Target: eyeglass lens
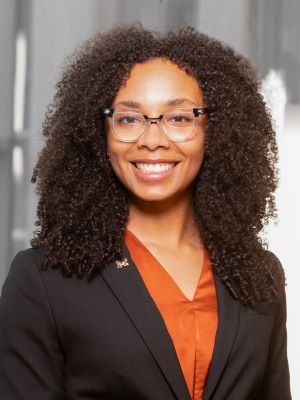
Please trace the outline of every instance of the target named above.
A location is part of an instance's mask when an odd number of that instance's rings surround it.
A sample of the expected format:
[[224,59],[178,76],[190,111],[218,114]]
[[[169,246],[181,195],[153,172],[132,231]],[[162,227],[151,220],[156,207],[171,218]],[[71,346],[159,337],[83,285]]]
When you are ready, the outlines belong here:
[[[162,125],[162,128],[170,140],[177,141],[184,140],[189,137],[192,132],[194,127],[195,117],[191,110],[175,110],[165,114],[161,120],[156,119],[157,123]],[[121,140],[128,141],[133,141],[138,139],[143,134],[147,124],[146,120],[142,114],[129,110],[127,111],[115,111],[113,115],[113,128],[116,134]]]

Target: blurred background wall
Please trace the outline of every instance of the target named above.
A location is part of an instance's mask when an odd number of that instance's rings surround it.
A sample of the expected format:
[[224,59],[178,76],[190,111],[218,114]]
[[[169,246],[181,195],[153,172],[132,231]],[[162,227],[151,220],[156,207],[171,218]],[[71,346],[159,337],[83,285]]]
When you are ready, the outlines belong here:
[[288,346],[293,397],[300,393],[300,385],[295,376],[300,369],[300,352],[298,342],[300,328],[297,322],[298,316],[299,288],[298,255],[300,218],[298,209],[300,202],[299,176],[300,168],[299,154],[300,144],[300,49],[299,31],[300,2],[295,0],[77,0],[0,0],[0,52],[1,56],[0,71],[0,288],[4,280],[13,256],[20,249],[27,248],[34,228],[37,198],[30,180],[33,168],[42,145],[41,126],[47,106],[53,99],[55,82],[60,78],[61,67],[70,53],[87,38],[97,31],[105,31],[115,25],[140,21],[148,28],[164,31],[178,26],[188,24],[229,44],[251,60],[260,78],[264,78],[273,69],[282,79],[286,92],[286,99],[277,100],[278,130],[280,186],[277,192],[277,200],[279,215],[279,224],[270,226],[265,234],[269,241],[269,246],[279,257],[287,274],[288,330]]

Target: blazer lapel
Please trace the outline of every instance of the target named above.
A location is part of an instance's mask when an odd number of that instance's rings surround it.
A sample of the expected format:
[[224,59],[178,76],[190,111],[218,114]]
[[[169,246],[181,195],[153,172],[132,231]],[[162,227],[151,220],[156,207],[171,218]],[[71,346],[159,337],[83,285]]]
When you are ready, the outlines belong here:
[[240,301],[233,298],[230,293],[221,280],[214,272],[218,306],[218,326],[216,334],[215,343],[211,363],[206,381],[203,400],[209,400],[213,398],[214,391],[221,377],[222,372],[225,367],[232,348],[236,337],[237,336],[240,312]]
[[[127,247],[123,243],[123,252],[124,256],[128,261],[128,265],[123,266],[119,264],[119,269],[115,263],[108,264],[101,272],[104,279],[120,302],[125,311],[139,332],[156,361],[175,395],[178,400],[191,400],[188,390],[176,353],[172,340],[168,332],[162,317],[150,295],[136,267],[131,258]],[[203,400],[212,400],[215,389],[218,384],[234,343],[237,334],[240,314],[240,301],[233,298],[219,277],[214,273],[218,306],[218,325],[212,358],[206,381],[203,397]]]
[[108,264],[101,272],[102,276],[120,302],[125,311],[139,332],[156,361],[175,395],[178,400],[191,400],[189,392],[180,366],[172,340],[168,332],[163,319],[148,291],[138,271],[131,258],[128,250],[125,244],[123,244],[123,253],[129,264],[119,264],[119,269],[116,263]]

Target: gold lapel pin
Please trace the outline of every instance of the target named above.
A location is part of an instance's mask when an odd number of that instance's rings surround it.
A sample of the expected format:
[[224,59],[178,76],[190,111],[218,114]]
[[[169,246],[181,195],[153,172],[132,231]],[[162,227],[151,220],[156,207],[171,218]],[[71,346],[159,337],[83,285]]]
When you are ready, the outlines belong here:
[[115,261],[117,268],[122,268],[126,266],[130,266],[129,265],[127,258],[123,258],[122,260]]

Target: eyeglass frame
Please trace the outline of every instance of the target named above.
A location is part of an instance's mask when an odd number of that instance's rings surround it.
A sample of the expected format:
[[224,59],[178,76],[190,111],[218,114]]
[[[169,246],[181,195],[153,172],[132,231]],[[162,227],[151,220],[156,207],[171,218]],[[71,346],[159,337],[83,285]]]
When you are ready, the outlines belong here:
[[[156,120],[155,122],[151,122],[149,123],[153,124],[161,125],[157,122],[162,121],[162,120],[166,114],[170,113],[162,114],[158,117],[149,117],[139,112],[135,112],[141,115],[144,117],[145,121],[145,127],[143,133],[137,138],[133,140],[125,140],[120,138],[115,131],[114,127],[112,127],[115,135],[120,141],[127,142],[132,142],[130,143],[136,142],[140,139],[142,138],[146,131],[147,121],[151,121]],[[209,107],[195,107],[191,109],[194,115],[194,117],[198,117],[201,115],[206,115],[210,114],[213,110]],[[108,117],[110,118],[114,116],[115,110],[112,106],[111,108],[104,108],[102,111],[103,115]],[[160,129],[167,138],[169,140],[175,142],[183,142],[190,139],[194,130],[194,126],[189,136],[186,138],[182,140],[174,140],[169,137],[166,133],[163,128],[161,129]],[[179,109],[182,110],[191,110],[189,109]],[[125,111],[119,111],[122,112],[127,112]]]

